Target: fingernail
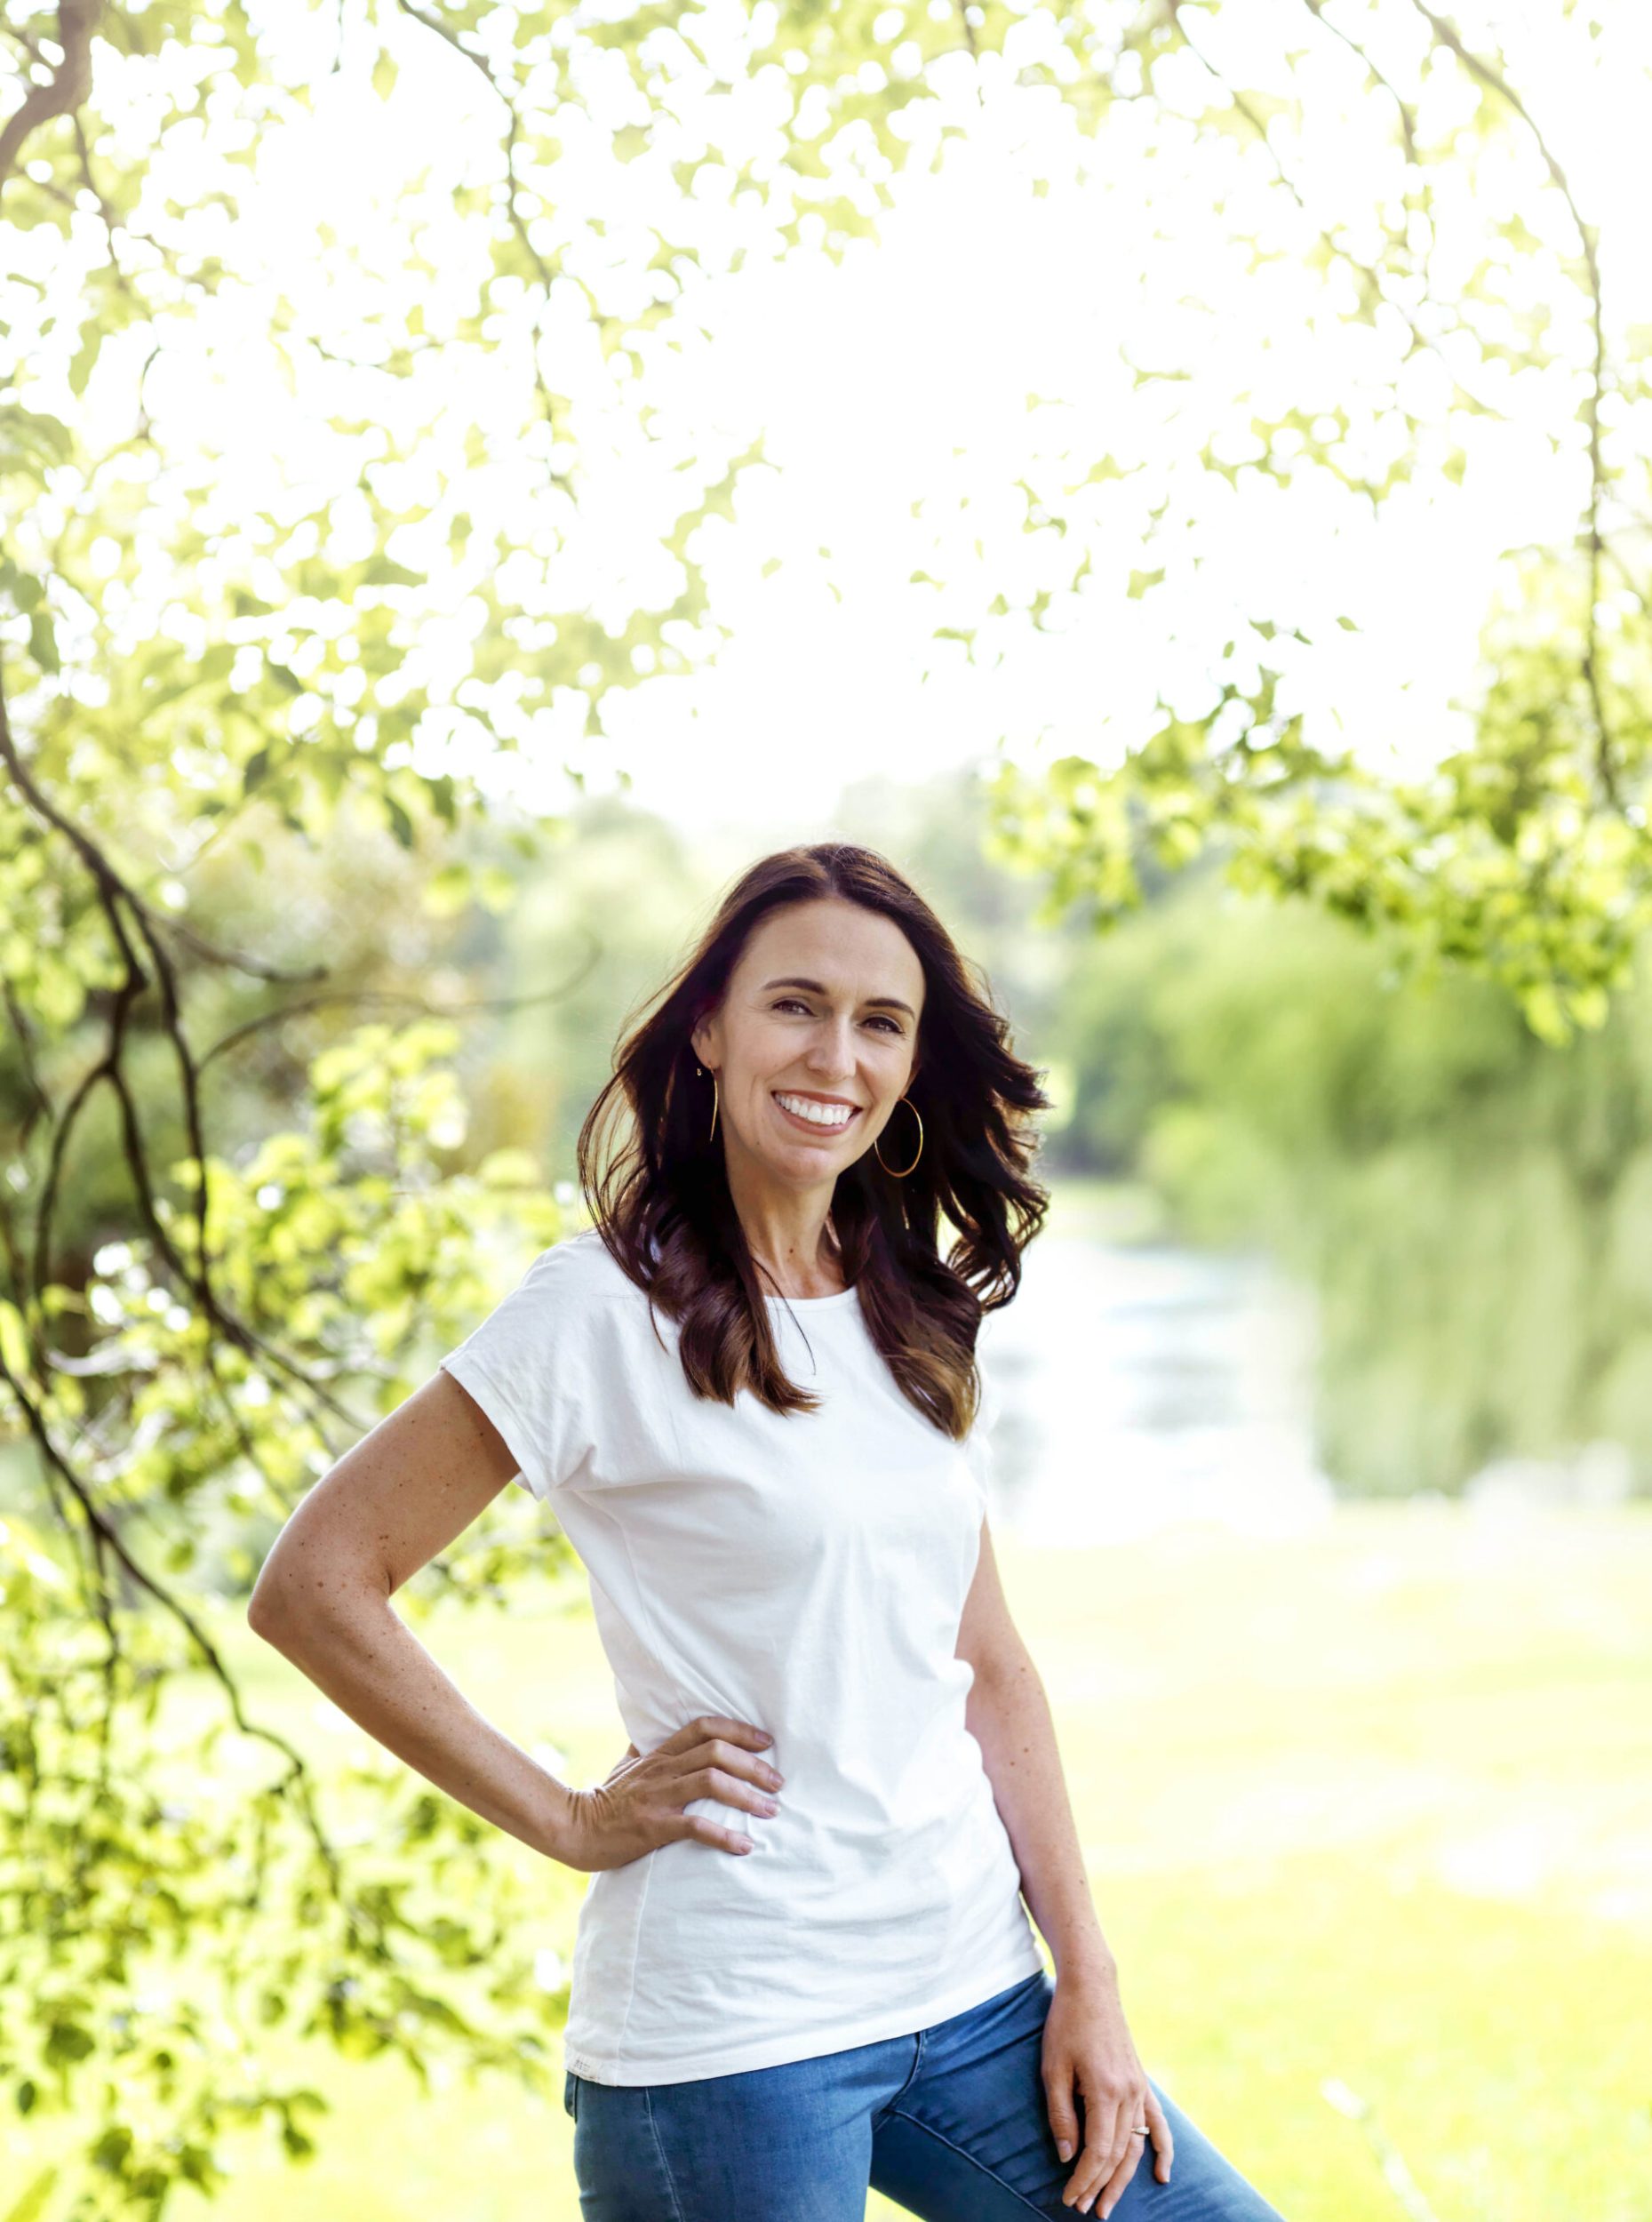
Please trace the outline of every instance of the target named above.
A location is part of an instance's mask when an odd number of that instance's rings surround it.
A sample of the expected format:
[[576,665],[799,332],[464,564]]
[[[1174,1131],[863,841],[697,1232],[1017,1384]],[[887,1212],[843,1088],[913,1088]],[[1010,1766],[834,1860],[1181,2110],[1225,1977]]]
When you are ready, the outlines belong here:
[[1059,2157],[1065,2162],[1071,2158],[1073,2150],[1071,2141],[1064,2138],[1059,2140],[1057,2147]]

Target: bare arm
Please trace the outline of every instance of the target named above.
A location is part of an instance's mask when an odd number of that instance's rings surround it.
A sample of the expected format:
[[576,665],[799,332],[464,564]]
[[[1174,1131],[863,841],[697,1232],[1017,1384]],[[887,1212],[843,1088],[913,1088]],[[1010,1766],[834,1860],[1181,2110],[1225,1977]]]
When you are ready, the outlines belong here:
[[956,1651],[975,1671],[966,1706],[966,1725],[981,1746],[984,1762],[1022,1878],[1023,1894],[1056,1962],[1057,1976],[1082,1967],[1117,1972],[1094,1908],[1044,1688],[1030,1654],[1015,1627],[1002,1591],[987,1523],[983,1521],[978,1563],[962,1620]]
[[516,1461],[479,1405],[440,1370],[325,1475],[295,1510],[272,1547],[250,1600],[247,1619],[254,1632],[294,1662],[344,1713],[442,1790],[546,1856],[560,1858],[573,1794],[475,1710],[391,1607],[392,1594],[477,1518],[516,1470]]

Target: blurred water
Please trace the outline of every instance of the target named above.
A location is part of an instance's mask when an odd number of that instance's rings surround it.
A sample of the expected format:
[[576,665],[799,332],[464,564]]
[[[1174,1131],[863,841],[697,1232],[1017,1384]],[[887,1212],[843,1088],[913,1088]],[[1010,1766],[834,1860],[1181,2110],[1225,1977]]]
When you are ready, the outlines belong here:
[[994,1526],[1033,1543],[1091,1545],[1189,1521],[1250,1533],[1287,1534],[1322,1526],[1331,1518],[1335,1492],[1314,1457],[1311,1410],[1315,1336],[1313,1301],[1261,1256],[1209,1256],[1165,1245],[1046,1234],[1028,1246],[1017,1299],[982,1326],[981,1360],[1002,1402],[994,1431]]

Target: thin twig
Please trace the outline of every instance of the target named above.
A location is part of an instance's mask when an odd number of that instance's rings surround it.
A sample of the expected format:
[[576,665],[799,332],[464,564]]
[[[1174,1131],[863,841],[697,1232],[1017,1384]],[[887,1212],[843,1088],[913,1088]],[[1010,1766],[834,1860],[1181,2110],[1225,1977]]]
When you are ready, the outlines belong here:
[[1563,198],[1579,238],[1591,307],[1592,362],[1584,412],[1588,440],[1590,485],[1584,534],[1588,558],[1588,581],[1582,667],[1597,731],[1597,765],[1603,790],[1620,813],[1624,803],[1617,784],[1613,740],[1601,687],[1597,606],[1600,597],[1603,539],[1600,516],[1605,490],[1600,410],[1607,378],[1602,287],[1596,233],[1583,216],[1563,168],[1529,109],[1500,71],[1471,50],[1453,24],[1421,0],[1411,3],[1438,39],[1472,76],[1497,94],[1526,125],[1552,183]]

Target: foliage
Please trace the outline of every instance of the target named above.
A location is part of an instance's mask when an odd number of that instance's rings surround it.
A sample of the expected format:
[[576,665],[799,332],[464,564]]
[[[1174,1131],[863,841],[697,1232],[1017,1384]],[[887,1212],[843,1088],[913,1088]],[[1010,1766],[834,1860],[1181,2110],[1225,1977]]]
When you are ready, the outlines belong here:
[[[1507,620],[1472,745],[1428,779],[1386,789],[1303,731],[1289,679],[1308,629],[1289,612],[1249,614],[1213,664],[1210,699],[1139,736],[1118,769],[1071,761],[1031,795],[1006,774],[1000,849],[1109,916],[1223,835],[1242,883],[1302,891],[1346,915],[1403,921],[1417,948],[1496,970],[1541,1032],[1596,1023],[1640,918],[1641,604],[1624,549],[1643,389],[1601,297],[1597,245],[1497,52],[1419,4],[1381,10],[1382,62],[1318,0],[1273,12],[1262,84],[1225,53],[1233,10],[1161,0],[583,11],[419,4],[277,13],[68,0],[8,12],[9,97],[0,131],[10,365],[0,467],[0,981],[9,1025],[0,1061],[0,1408],[27,1451],[7,1483],[0,1839],[0,2061],[21,2111],[68,2108],[84,2125],[75,2212],[161,2211],[179,2181],[219,2186],[232,2133],[270,2122],[295,2159],[311,2149],[315,2108],[259,2062],[259,2028],[544,2078],[547,2011],[510,1947],[515,1897],[474,1815],[385,1771],[365,1840],[339,1834],[299,1749],[258,1722],[212,1637],[213,1608],[243,1594],[258,1531],[414,1385],[425,1337],[451,1342],[561,1220],[531,1163],[507,1147],[457,1170],[466,1127],[445,1003],[397,989],[411,1019],[351,1025],[300,1060],[292,1115],[251,1139],[218,1084],[297,1008],[374,1003],[381,963],[339,971],[328,917],[292,900],[305,858],[343,835],[369,867],[391,843],[417,885],[417,935],[504,906],[511,880],[482,838],[476,742],[523,775],[518,861],[552,853],[531,787],[631,690],[687,672],[718,643],[703,566],[762,452],[691,440],[662,376],[698,343],[698,290],[751,255],[846,252],[892,203],[895,177],[1022,98],[1096,134],[1122,116],[1165,146],[1225,132],[1299,202],[1289,156],[1311,120],[1290,91],[1299,41],[1345,48],[1393,111],[1397,167],[1372,209],[1309,214],[1286,244],[1323,275],[1328,317],[1369,326],[1401,399],[1382,412],[1258,408],[1254,456],[1197,444],[1202,480],[1317,470],[1380,502],[1422,461],[1448,471],[1463,427],[1535,364],[1563,394],[1555,444],[1582,434],[1581,555],[1549,562]],[[324,213],[270,227],[310,167],[351,157],[325,132],[333,81],[365,73],[387,102],[422,83],[493,116],[491,165],[458,130],[433,132],[424,174],[386,198],[374,253],[347,248]],[[270,1771],[208,1803],[164,1797],[168,1698],[183,1669],[205,1669],[219,1703],[172,1754],[182,1769],[261,1750]],[[1498,180],[1512,135],[1535,162],[1520,211],[1435,270],[1443,180]],[[1041,563],[1077,555],[1087,513],[1130,476],[1102,457],[1071,495],[1024,489]],[[138,1963],[188,1933],[222,1940],[221,1995],[148,2003]],[[980,657],[1002,627],[1051,619],[1079,589],[1069,570],[944,629]],[[491,1603],[525,1549],[513,1536],[447,1555],[425,1584]],[[652,471],[623,564],[603,525],[616,450]],[[1448,401],[1433,421],[1407,404],[1402,373],[1422,354],[1449,366]],[[1179,510],[1168,498],[1129,595],[1163,592]],[[227,428],[251,420],[264,445],[229,471]],[[236,896],[266,906],[261,945],[240,940]]]
[[1528,1029],[1495,982],[1450,974],[1431,980],[1407,971],[1397,931],[1370,939],[1309,909],[1235,894],[1208,860],[1172,894],[1130,920],[1073,965],[1052,1029],[1076,1065],[1079,1115],[1063,1140],[1062,1163],[1145,1181],[1164,1207],[1163,1233],[1188,1244],[1259,1247],[1313,1291],[1320,1335],[1314,1373],[1316,1445],[1328,1474],[1348,1494],[1459,1493],[1486,1463],[1502,1458],[1567,1459],[1595,1441],[1622,1445],[1635,1487],[1652,1491],[1652,1163],[1644,1110],[1652,1087],[1652,983],[1640,978],[1617,997],[1606,1024],[1558,1058]]
[[[1268,11],[1266,35],[1233,9],[1169,0],[1137,61],[1144,89],[1191,55],[1202,96],[1178,103],[1200,129],[1233,132],[1276,204],[1276,233],[1324,276],[1327,359],[1358,364],[1355,392],[1309,417],[1294,393],[1256,412],[1225,452],[1207,444],[1199,465],[1240,486],[1315,479],[1378,510],[1430,471],[1460,478],[1490,425],[1535,425],[1533,468],[1553,458],[1565,473],[1576,526],[1571,543],[1507,550],[1502,595],[1486,618],[1480,696],[1462,705],[1469,738],[1415,777],[1336,743],[1328,722],[1303,713],[1304,672],[1331,657],[1337,635],[1302,607],[1216,612],[1205,639],[1203,700],[1160,711],[1105,760],[1070,753],[1042,770],[1008,761],[996,775],[997,857],[1049,877],[1046,918],[1081,906],[1102,931],[1141,902],[1143,860],[1173,871],[1209,848],[1241,890],[1310,899],[1373,932],[1397,927],[1396,957],[1409,969],[1469,968],[1503,984],[1537,1036],[1557,1045],[1601,1025],[1652,913],[1647,820],[1648,607],[1643,587],[1648,503],[1647,330],[1602,274],[1614,266],[1544,129],[1541,52],[1578,81],[1606,83],[1624,18],[1578,4],[1545,12],[1546,49],[1491,10],[1472,36],[1422,0],[1344,8],[1319,0]],[[1038,488],[1036,521],[1069,569],[1050,571],[1026,610],[1034,627],[1067,621],[1091,560],[1085,534],[1093,487]],[[1167,595],[1185,579],[1189,498],[1167,485],[1129,593]],[[1345,108],[1325,95],[1325,52],[1339,45],[1349,71]],[[1237,236],[1259,279],[1279,248]],[[1352,354],[1331,344],[1338,327],[1361,342]],[[1250,203],[1233,228],[1263,223]],[[1645,76],[1632,40],[1624,65]]]

